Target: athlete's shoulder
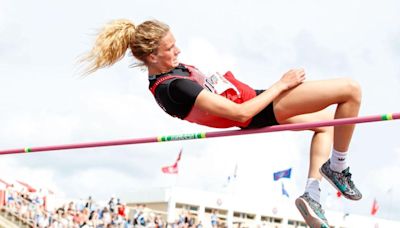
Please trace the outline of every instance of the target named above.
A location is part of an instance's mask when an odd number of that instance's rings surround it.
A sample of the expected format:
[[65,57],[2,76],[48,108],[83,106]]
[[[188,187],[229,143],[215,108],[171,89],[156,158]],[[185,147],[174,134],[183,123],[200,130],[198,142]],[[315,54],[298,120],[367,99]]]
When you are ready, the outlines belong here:
[[182,63],[178,64],[184,67],[189,68],[190,68],[198,70],[198,68],[193,65],[189,64]]

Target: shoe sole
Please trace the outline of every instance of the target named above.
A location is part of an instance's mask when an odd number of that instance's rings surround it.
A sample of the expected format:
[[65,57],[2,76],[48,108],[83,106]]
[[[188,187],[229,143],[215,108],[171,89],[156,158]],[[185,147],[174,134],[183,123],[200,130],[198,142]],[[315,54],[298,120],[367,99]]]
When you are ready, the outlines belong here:
[[301,198],[297,198],[295,201],[296,206],[300,212],[308,226],[309,226],[312,228],[329,228],[329,227],[324,221],[319,218],[308,204],[306,201]]
[[322,176],[338,191],[341,192],[344,197],[350,200],[357,201],[361,199],[363,197],[357,198],[352,198],[343,193],[335,184],[335,183],[332,182],[330,178],[327,177],[324,173],[320,167],[319,171]]

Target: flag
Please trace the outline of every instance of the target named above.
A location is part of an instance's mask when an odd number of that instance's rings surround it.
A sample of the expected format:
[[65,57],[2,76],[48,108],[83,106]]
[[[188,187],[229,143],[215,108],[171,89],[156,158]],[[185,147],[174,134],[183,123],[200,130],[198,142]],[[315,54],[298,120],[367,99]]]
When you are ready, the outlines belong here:
[[0,178],[0,183],[4,184],[4,185],[6,188],[12,185],[10,184],[5,181],[1,179]]
[[20,184],[21,185],[27,189],[25,190],[28,190],[30,192],[36,192],[36,189],[30,185],[24,182],[17,180],[16,182]]
[[175,165],[162,167],[162,172],[166,174],[178,174],[178,168],[177,163],[173,164]]
[[373,215],[374,216],[377,212],[379,208],[379,206],[376,199],[374,199],[371,210],[371,215]]
[[289,194],[288,193],[284,187],[283,181],[281,184],[282,188],[282,195],[284,195],[288,197],[289,199]]
[[274,182],[275,181],[276,181],[280,179],[281,178],[290,178],[291,176],[291,172],[292,168],[288,168],[290,169],[280,171],[273,173]]
[[234,170],[232,175],[229,175],[227,179],[228,181],[228,183],[236,179],[237,178],[237,174],[238,166],[236,162]]
[[233,174],[233,178],[236,179],[237,177],[238,165],[236,162]]
[[176,160],[174,164],[170,166],[165,166],[161,168],[162,172],[166,174],[178,174],[178,164],[181,158],[182,153],[182,149],[181,149]]

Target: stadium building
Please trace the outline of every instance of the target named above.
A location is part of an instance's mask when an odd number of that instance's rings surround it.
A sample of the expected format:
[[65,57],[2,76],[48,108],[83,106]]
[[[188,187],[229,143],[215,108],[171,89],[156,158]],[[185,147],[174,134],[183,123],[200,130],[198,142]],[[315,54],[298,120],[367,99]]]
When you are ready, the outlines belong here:
[[[202,223],[205,228],[210,227],[213,214],[218,218],[219,227],[264,228],[284,228],[307,227],[292,201],[288,199],[286,200],[278,199],[269,203],[261,202],[251,202],[245,199],[230,194],[209,192],[179,187],[172,187],[168,188],[159,188],[147,189],[139,191],[131,192],[123,196],[129,208],[134,208],[139,205],[143,205],[151,211],[163,215],[164,219],[170,223],[176,222],[181,214],[185,214]],[[400,227],[400,222],[382,219],[371,216],[364,216],[349,214],[343,214],[343,212],[331,211],[327,210],[326,215],[329,220],[331,227],[338,228],[387,228]]]

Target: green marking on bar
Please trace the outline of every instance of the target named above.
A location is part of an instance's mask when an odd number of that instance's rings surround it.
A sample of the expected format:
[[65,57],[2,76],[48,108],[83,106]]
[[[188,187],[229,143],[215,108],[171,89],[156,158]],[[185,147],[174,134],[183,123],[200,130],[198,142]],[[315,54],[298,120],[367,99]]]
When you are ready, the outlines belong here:
[[173,141],[185,140],[196,139],[206,138],[205,133],[191,133],[187,134],[173,135],[166,136],[162,136],[158,137],[158,141],[160,142]]
[[29,153],[27,152],[32,152],[31,148],[27,147],[25,149],[24,147],[24,152]]
[[200,137],[199,135],[199,138],[206,138],[206,133],[204,131],[203,133],[199,133]]
[[382,120],[393,120],[393,114],[389,113],[390,114],[386,114],[382,115]]

